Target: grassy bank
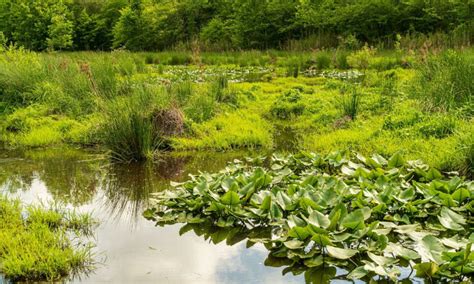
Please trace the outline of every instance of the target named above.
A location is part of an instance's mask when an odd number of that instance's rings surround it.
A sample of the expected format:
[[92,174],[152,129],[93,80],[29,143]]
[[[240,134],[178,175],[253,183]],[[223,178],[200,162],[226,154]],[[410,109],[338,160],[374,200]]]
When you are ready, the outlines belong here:
[[278,129],[290,129],[300,149],[329,153],[335,150],[350,149],[369,154],[376,152],[389,157],[398,151],[412,159],[421,159],[443,170],[457,170],[472,176],[473,144],[473,93],[472,86],[474,57],[472,50],[445,51],[421,49],[417,50],[377,50],[367,46],[355,51],[337,49],[311,52],[256,51],[194,54],[182,52],[142,53],[115,52],[109,53],[35,53],[19,50],[4,50],[0,57],[0,93],[1,141],[7,147],[47,147],[63,144],[108,148],[116,159],[125,161],[146,159],[163,150],[194,150],[198,149],[225,150],[243,148],[278,150]]
[[80,238],[88,233],[92,225],[93,221],[89,215],[85,215],[73,213],[62,213],[56,210],[49,210],[33,206],[25,206],[16,201],[0,196],[0,215],[2,222],[0,222],[0,272],[8,279],[16,281],[58,281],[76,272],[92,269],[93,262],[91,251],[91,244],[82,242]]

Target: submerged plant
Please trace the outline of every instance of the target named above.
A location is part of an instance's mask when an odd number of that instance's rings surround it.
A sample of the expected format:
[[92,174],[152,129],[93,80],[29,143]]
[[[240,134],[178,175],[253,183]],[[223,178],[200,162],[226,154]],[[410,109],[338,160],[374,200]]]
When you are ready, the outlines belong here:
[[214,174],[203,173],[183,183],[174,183],[172,190],[156,193],[156,206],[143,213],[147,218],[156,221],[158,225],[186,223],[180,232],[186,232],[198,226],[202,227],[213,226],[225,233],[220,240],[228,237],[228,243],[233,244],[247,238],[247,246],[262,242],[270,252],[265,264],[287,267],[283,271],[298,274],[304,271],[311,274],[323,269],[334,271],[338,268],[349,272],[338,278],[371,280],[375,275],[395,281],[400,280],[401,268],[416,270],[416,276],[432,279],[464,279],[468,282],[474,270],[474,255],[471,251],[473,241],[472,216],[474,209],[471,198],[474,193],[474,183],[453,175],[447,176],[419,161],[407,161],[398,153],[387,160],[379,155],[368,157],[337,152],[324,157],[317,154],[305,153],[285,156],[273,155],[268,162],[261,158],[251,159],[246,163],[236,160],[224,170]]

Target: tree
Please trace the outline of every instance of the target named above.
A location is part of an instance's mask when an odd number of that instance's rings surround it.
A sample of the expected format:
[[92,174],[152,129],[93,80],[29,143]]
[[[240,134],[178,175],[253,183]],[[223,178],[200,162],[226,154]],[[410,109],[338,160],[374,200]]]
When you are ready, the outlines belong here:
[[47,41],[48,49],[53,50],[61,50],[71,48],[73,44],[72,38],[73,28],[73,23],[64,16],[59,14],[57,15],[53,15],[51,20],[51,24],[49,27],[49,29]]

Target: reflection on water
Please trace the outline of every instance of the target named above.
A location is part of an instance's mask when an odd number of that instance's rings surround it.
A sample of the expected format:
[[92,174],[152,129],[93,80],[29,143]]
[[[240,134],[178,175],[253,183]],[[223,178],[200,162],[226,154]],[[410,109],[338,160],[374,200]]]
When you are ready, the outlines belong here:
[[[241,242],[231,246],[223,242],[213,242],[192,234],[180,235],[178,224],[157,229],[153,222],[145,220],[141,215],[148,204],[151,193],[165,189],[171,180],[183,180],[191,173],[195,174],[201,171],[216,171],[224,167],[227,162],[253,154],[249,152],[172,154],[163,156],[161,160],[153,163],[128,165],[111,164],[102,154],[71,149],[56,149],[19,152],[0,151],[0,192],[22,200],[26,203],[59,203],[79,211],[91,212],[101,222],[95,233],[97,246],[96,250],[99,260],[103,261],[92,275],[79,275],[69,281],[75,283],[83,282],[144,283],[231,283],[242,282],[257,283],[274,282],[278,283],[301,282],[299,277],[281,276],[281,269],[268,268],[263,265],[267,252],[263,246],[257,245],[249,249]],[[4,282],[0,274],[0,283]]]

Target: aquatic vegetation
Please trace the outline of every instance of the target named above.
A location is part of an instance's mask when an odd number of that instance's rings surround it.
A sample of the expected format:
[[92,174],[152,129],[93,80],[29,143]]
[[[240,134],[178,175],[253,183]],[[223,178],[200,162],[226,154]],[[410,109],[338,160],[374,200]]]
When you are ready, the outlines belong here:
[[471,251],[473,239],[472,220],[473,205],[470,197],[474,194],[474,184],[452,174],[446,175],[418,160],[407,161],[398,153],[387,159],[379,155],[367,157],[357,154],[336,152],[326,156],[310,153],[303,153],[285,156],[273,155],[269,161],[263,159],[251,159],[246,163],[237,160],[218,173],[203,173],[182,183],[173,183],[173,189],[155,194],[156,204],[143,215],[161,226],[177,223],[185,223],[182,232],[194,229],[194,224],[209,225],[229,229],[240,236],[230,235],[229,242],[234,243],[248,238],[248,244],[263,243],[269,252],[267,263],[286,267],[284,271],[299,275],[302,271],[333,270],[340,268],[347,272],[343,278],[369,280],[376,276],[395,281],[401,276],[401,269],[416,270],[416,275],[430,280],[455,278],[469,281],[474,267],[474,256]]
[[247,66],[245,67],[228,65],[224,66],[203,66],[198,68],[191,66],[181,66],[166,66],[162,73],[164,79],[168,79],[174,82],[178,81],[207,82],[215,81],[216,79],[224,77],[230,82],[255,82],[262,81],[265,75],[269,74],[273,70],[267,67],[255,66]]
[[[0,216],[2,221],[0,225],[0,271],[7,279],[15,281],[58,281],[74,273],[94,269],[94,260],[91,252],[92,244],[85,239],[78,238],[87,234],[95,222],[89,215],[70,212],[61,212],[53,209],[49,210],[33,206],[25,206],[16,201],[0,196]],[[76,236],[73,242],[70,236]]]

